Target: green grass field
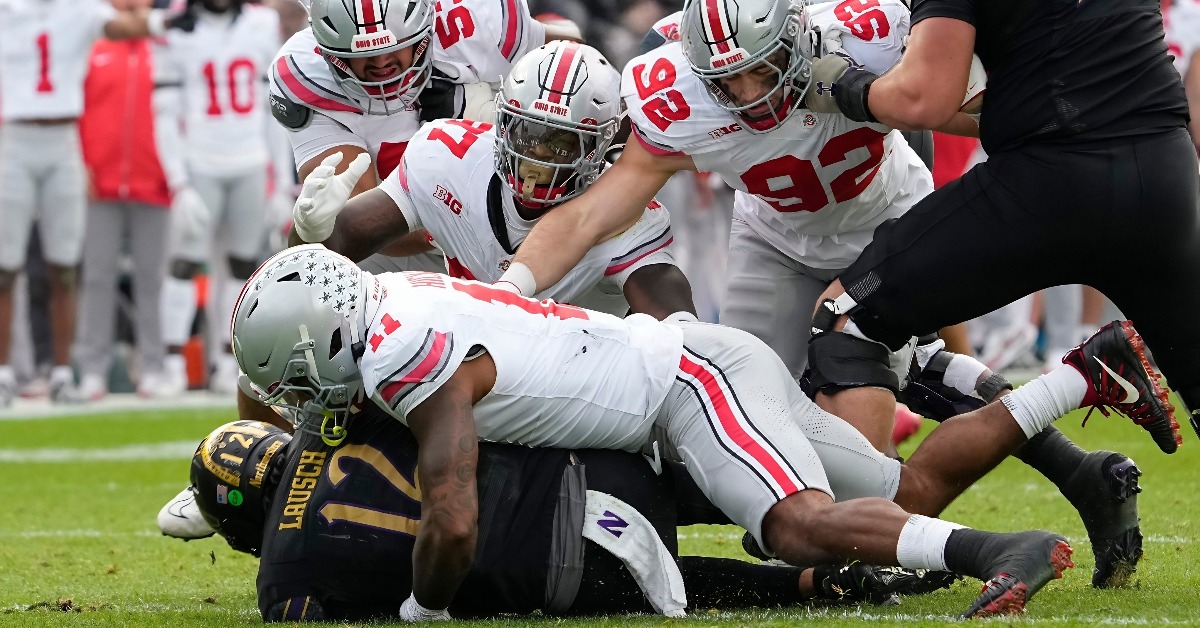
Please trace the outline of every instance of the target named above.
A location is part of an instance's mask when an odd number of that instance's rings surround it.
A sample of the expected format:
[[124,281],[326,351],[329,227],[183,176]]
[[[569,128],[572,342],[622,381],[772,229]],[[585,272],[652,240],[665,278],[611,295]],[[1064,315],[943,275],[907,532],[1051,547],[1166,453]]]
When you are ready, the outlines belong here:
[[[233,410],[192,410],[171,412],[151,411],[66,418],[0,420],[4,436],[0,457],[0,625],[261,626],[254,598],[255,561],[213,538],[186,543],[159,536],[154,519],[159,507],[185,485],[191,449],[215,426],[233,418]],[[1081,412],[1061,420],[1057,425],[1088,449],[1115,448],[1134,457],[1143,470],[1141,508],[1147,553],[1129,589],[1100,592],[1089,587],[1092,557],[1081,522],[1050,484],[1019,463],[1011,460],[954,503],[945,517],[965,524],[1000,531],[1042,527],[1067,534],[1076,548],[1076,568],[1043,590],[1031,603],[1025,617],[995,622],[1062,626],[1127,625],[1200,625],[1200,568],[1197,561],[1200,544],[1200,445],[1187,427],[1184,447],[1172,457],[1161,454],[1144,432],[1123,418],[1094,415],[1085,429],[1080,426]],[[636,625],[705,626],[779,625],[812,622],[827,626],[878,624],[921,626],[948,623],[969,604],[980,585],[972,580],[928,596],[907,598],[897,607],[806,607],[730,613],[693,608],[685,621],[653,617],[619,617],[573,621],[533,618],[487,622],[499,626],[613,626]],[[743,558],[738,529],[709,526],[681,529],[682,552]]]

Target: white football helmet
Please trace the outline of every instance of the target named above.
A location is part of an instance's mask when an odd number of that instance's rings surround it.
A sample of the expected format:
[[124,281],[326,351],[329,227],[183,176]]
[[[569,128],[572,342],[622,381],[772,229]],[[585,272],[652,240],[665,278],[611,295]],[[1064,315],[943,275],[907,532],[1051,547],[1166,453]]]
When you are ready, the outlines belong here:
[[363,349],[361,314],[366,302],[366,285],[376,280],[349,260],[316,243],[286,249],[266,261],[248,280],[235,306],[231,329],[233,353],[240,367],[259,392],[262,402],[323,416],[326,420],[316,432],[334,441],[344,435],[346,415],[353,405],[363,400],[363,385],[358,365]]
[[[744,123],[743,128],[752,133],[766,132],[778,127],[801,105],[810,83],[812,51],[804,12],[805,0],[688,0],[684,7],[681,28],[682,47],[691,69],[703,80],[720,106],[738,115]],[[753,69],[763,64],[775,72],[775,86],[753,102],[739,106],[721,84],[720,79]],[[766,104],[766,113],[753,115],[749,112]]]
[[[390,115],[410,107],[431,78],[430,45],[434,22],[434,0],[312,0],[309,10],[311,27],[321,53],[330,67],[336,80],[346,94],[357,102],[364,112],[375,115]],[[396,52],[409,47],[413,48],[412,65],[399,74],[384,81],[373,82],[359,78],[351,69],[346,59],[368,57]]]
[[495,152],[496,168],[502,180],[521,203],[527,206],[545,208],[581,194],[600,174],[605,154],[617,132],[623,111],[620,96],[620,73],[593,47],[569,41],[554,41],[528,53],[516,63],[503,83],[496,100],[498,126]]

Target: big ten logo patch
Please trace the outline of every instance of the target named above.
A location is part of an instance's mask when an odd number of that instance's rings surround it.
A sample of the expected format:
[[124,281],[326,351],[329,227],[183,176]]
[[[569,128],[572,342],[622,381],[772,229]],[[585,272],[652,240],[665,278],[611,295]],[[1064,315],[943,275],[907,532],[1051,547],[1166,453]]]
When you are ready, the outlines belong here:
[[460,215],[462,210],[462,205],[460,201],[454,198],[453,194],[441,185],[436,185],[433,194],[433,198],[442,201],[455,215]]

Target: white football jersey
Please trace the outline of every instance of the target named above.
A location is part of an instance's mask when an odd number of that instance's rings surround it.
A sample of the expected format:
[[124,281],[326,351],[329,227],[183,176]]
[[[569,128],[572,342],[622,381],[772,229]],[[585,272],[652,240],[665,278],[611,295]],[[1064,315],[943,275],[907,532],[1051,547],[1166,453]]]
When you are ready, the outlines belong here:
[[553,302],[527,299],[489,285],[431,273],[392,273],[377,276],[379,301],[370,300],[366,313],[365,351],[360,364],[366,392],[382,408],[407,424],[406,416],[445,383],[477,347],[485,348],[496,364],[496,380],[493,388],[473,409],[480,439],[541,447],[598,448],[637,451],[646,442],[656,414],[676,376],[682,353],[682,332],[640,313],[624,319]]
[[102,36],[105,25],[117,14],[108,0],[0,0],[0,117],[6,120],[48,119],[78,117],[83,111],[83,85],[89,63],[90,51],[95,40]]
[[[739,193],[734,212],[774,247],[807,265],[818,268],[843,268],[857,258],[876,225],[903,212],[912,202],[897,202],[906,196],[922,197],[932,190],[932,176],[900,134],[883,125],[854,122],[841,115],[797,110],[782,126],[762,135],[744,131],[739,117],[719,106],[702,80],[691,71],[679,42],[671,42],[633,60],[624,68],[622,92],[637,138],[647,149],[658,154],[687,154],[699,170],[717,173]],[[870,71],[881,74],[898,62],[909,27],[909,10],[898,0],[880,0],[878,9],[887,20],[872,19],[873,28],[865,31],[850,28],[859,1],[815,5],[806,9],[810,24],[841,35],[841,48]]]
[[[379,185],[403,207],[411,207],[416,211],[404,213],[411,229],[425,228],[445,257],[450,276],[492,283],[499,279],[536,221],[523,220],[517,212],[512,194],[497,176],[494,158],[495,134],[491,124],[459,120],[439,120],[426,124],[412,139],[401,166]],[[595,246],[559,282],[536,295],[540,299],[548,299],[622,316],[630,309],[622,291],[625,282],[634,271],[650,264],[673,264],[672,237],[668,212],[653,201],[639,222],[620,235]],[[502,228],[512,249],[507,251],[495,231]]]
[[239,14],[214,14],[200,10],[194,31],[169,30],[155,49],[155,81],[157,85],[177,85],[182,89],[183,123],[187,162],[193,171],[213,175],[234,174],[265,166],[269,157],[267,126],[269,118],[266,77],[271,62],[280,46],[278,13],[274,10],[246,4]]
[[1200,48],[1200,0],[1172,0],[1170,4],[1164,4],[1162,11],[1164,23],[1165,38],[1171,54],[1175,57],[1174,64],[1181,76],[1186,76],[1191,58]]
[[[289,133],[296,163],[303,164],[334,146],[354,145],[370,152],[380,178],[386,177],[398,165],[409,140],[421,125],[415,108],[385,116],[363,114],[361,108],[341,90],[320,51],[310,28],[293,35],[284,45],[271,67],[271,89],[276,95],[313,110],[313,122],[307,127]],[[545,27],[531,18],[525,0],[446,0],[438,3],[430,51],[434,68],[461,83],[492,82],[498,90],[500,80],[519,57],[544,43]]]

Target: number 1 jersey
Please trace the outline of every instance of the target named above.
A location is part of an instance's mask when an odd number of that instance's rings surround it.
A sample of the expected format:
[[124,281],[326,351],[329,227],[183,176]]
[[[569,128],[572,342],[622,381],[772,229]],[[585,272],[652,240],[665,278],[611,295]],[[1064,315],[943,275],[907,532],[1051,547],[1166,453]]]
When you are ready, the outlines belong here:
[[480,440],[540,447],[593,448],[638,451],[645,442],[655,416],[675,378],[682,350],[682,331],[639,313],[624,319],[551,301],[534,301],[480,282],[458,280],[440,274],[406,272],[367,277],[366,348],[360,364],[365,389],[375,403],[406,424],[408,414],[448,381],[462,363],[486,349],[496,366],[496,380],[492,390],[475,405],[474,416]]

